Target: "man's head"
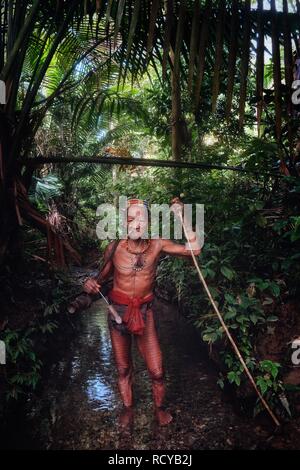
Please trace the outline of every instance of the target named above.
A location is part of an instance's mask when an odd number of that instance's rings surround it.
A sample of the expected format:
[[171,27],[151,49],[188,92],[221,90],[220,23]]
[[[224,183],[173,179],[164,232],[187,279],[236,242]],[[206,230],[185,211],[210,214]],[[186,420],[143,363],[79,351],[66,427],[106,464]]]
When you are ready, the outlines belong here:
[[134,240],[140,239],[145,235],[147,234],[148,226],[148,211],[147,202],[139,199],[129,199],[127,207],[127,215],[128,237]]

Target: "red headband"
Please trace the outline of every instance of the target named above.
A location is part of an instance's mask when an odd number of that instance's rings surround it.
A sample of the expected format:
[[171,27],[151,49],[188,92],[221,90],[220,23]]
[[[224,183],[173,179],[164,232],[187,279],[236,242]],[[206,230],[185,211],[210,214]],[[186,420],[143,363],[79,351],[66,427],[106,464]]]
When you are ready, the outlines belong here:
[[142,205],[148,207],[147,201],[139,199],[129,199],[127,202],[127,208],[128,208],[132,205]]

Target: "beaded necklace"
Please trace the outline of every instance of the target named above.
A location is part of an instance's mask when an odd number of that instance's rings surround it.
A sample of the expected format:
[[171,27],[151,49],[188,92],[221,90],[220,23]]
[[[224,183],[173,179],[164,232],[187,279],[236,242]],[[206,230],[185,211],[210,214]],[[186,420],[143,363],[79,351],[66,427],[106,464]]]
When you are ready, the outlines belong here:
[[133,271],[139,271],[143,270],[146,265],[147,258],[150,252],[151,252],[150,248],[150,244],[151,244],[150,240],[142,240],[145,246],[143,247],[145,248],[140,251],[132,250],[129,245],[129,241],[127,238],[126,243],[126,249],[131,256],[131,263]]

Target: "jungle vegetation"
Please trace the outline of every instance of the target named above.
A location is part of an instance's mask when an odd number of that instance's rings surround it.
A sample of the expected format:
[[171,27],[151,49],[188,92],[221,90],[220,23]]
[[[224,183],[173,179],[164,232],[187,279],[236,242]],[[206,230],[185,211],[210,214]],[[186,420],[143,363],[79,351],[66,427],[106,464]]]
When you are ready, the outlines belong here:
[[[8,345],[8,354],[15,365],[14,374],[8,378],[10,396],[16,397],[27,387],[35,388],[41,364],[33,348],[37,325],[47,333],[55,333],[58,312],[64,297],[59,279],[67,284],[64,274],[71,265],[82,265],[86,253],[93,250],[101,254],[105,245],[95,237],[96,208],[101,202],[117,201],[118,195],[137,196],[161,204],[180,194],[185,202],[205,204],[205,245],[199,261],[211,290],[263,394],[276,401],[287,391],[282,379],[290,348],[286,345],[276,361],[259,349],[260,337],[268,334],[284,321],[281,316],[283,306],[299,300],[300,271],[299,267],[300,219],[299,209],[300,175],[299,105],[292,102],[293,84],[296,79],[300,44],[300,1],[152,0],[65,1],[59,0],[3,0],[0,9],[0,78],[6,85],[6,101],[0,105],[0,250],[3,303],[16,303],[12,280],[19,265],[31,266],[39,263],[52,272],[54,290],[37,304],[37,320],[29,327],[27,320],[17,329],[10,319],[11,309],[4,309],[2,336]],[[177,300],[184,314],[197,328],[220,364],[220,387],[229,382],[239,388],[246,379],[198,282],[194,268],[182,260],[169,258],[160,264],[158,275],[158,287],[167,291]],[[204,169],[144,167],[125,161],[133,158],[163,160],[225,166],[222,170],[211,167]],[[123,158],[124,164],[84,163],[84,157]],[[288,342],[296,335],[289,329],[299,324],[294,311],[284,325]]]

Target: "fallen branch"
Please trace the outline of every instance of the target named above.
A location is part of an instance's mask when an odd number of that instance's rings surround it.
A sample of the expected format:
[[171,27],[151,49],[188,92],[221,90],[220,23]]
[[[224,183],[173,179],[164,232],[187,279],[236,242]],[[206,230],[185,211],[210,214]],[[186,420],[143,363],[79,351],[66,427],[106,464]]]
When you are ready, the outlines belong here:
[[256,171],[244,168],[241,166],[234,166],[218,164],[213,164],[201,162],[187,162],[181,161],[138,158],[126,158],[118,156],[118,157],[108,155],[106,156],[80,157],[48,156],[50,157],[37,157],[24,160],[23,164],[28,165],[37,166],[37,165],[50,163],[57,164],[67,164],[71,163],[74,164],[78,163],[95,164],[118,165],[156,167],[175,168],[200,169],[209,171],[214,169],[224,171],[231,171],[254,174],[254,175],[276,177],[281,175],[277,172],[268,172]]

